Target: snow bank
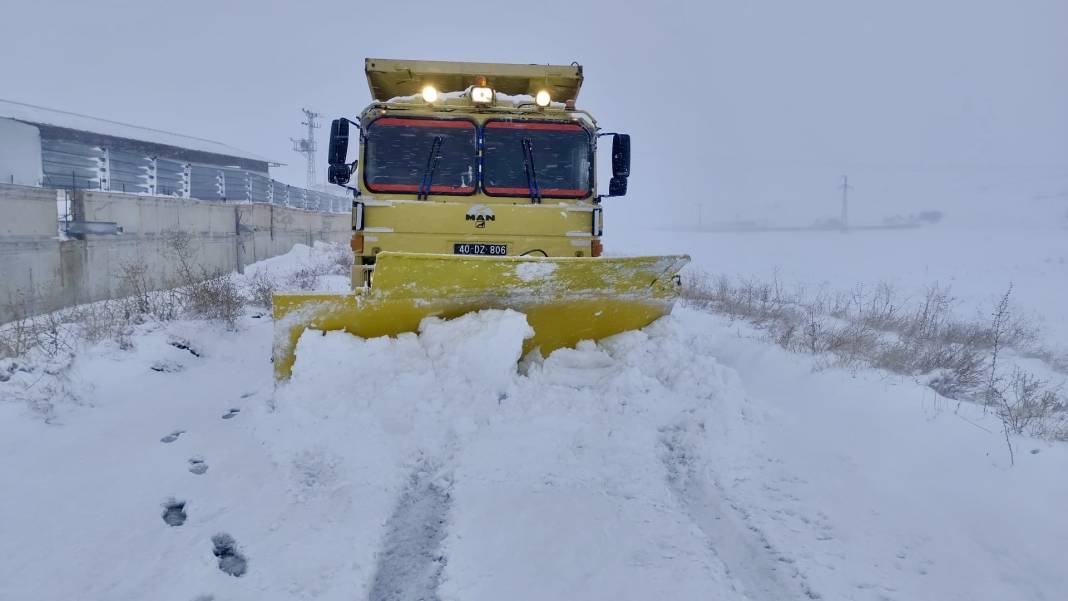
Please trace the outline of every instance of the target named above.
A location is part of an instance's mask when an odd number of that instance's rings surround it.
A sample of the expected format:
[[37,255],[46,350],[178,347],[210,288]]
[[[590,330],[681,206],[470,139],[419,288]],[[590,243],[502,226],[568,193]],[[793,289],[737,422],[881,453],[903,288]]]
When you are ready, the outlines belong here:
[[297,344],[296,353],[298,360],[293,373],[293,384],[280,391],[280,399],[311,402],[351,402],[355,396],[366,404],[395,406],[399,403],[425,404],[483,396],[496,402],[498,394],[504,393],[514,377],[524,339],[533,335],[524,315],[508,310],[473,313],[449,322],[431,317],[421,322],[419,334],[409,333],[393,338],[362,339],[340,332],[306,331]]

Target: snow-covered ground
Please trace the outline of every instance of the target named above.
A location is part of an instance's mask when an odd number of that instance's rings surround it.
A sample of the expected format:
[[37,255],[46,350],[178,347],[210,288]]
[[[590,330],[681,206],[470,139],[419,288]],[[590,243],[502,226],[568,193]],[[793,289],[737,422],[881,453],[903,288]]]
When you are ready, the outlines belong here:
[[912,229],[838,231],[698,232],[692,231],[608,229],[607,253],[687,253],[693,256],[694,266],[711,273],[770,281],[774,277],[788,286],[803,285],[810,289],[823,286],[835,291],[851,291],[862,285],[870,291],[883,282],[894,286],[904,298],[921,299],[925,288],[935,284],[950,288],[964,316],[987,315],[996,301],[1012,283],[1014,304],[1041,325],[1047,343],[1068,348],[1068,245],[1068,220],[1052,218],[1042,223],[1000,225],[987,222],[969,226],[949,223]]
[[[1017,437],[1016,465],[1011,467],[998,421],[974,405],[950,403],[919,383],[870,371],[814,370],[812,360],[759,341],[745,325],[680,307],[675,313],[643,330],[516,363],[528,325],[518,312],[486,311],[449,322],[427,320],[419,334],[364,341],[341,333],[303,336],[292,382],[275,389],[270,364],[271,323],[267,316],[249,311],[234,332],[208,322],[187,320],[139,326],[130,350],[103,343],[77,353],[70,365],[25,366],[0,387],[0,599],[442,599],[732,599],[969,600],[1062,599],[1067,584],[1062,557],[1068,532],[1068,446]],[[300,248],[249,270],[283,274],[326,250]],[[717,248],[703,248],[697,262],[715,261]]]

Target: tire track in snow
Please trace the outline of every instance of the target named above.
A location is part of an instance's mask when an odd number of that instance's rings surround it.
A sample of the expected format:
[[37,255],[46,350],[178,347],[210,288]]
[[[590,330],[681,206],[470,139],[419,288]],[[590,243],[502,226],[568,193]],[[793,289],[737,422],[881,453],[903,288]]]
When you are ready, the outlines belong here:
[[413,471],[386,526],[386,532],[368,597],[370,601],[438,601],[437,589],[447,560],[439,551],[447,532],[447,516],[451,503],[451,482],[439,466],[422,457]]
[[792,565],[790,560],[776,551],[762,532],[751,523],[746,511],[730,502],[718,482],[704,478],[701,472],[702,462],[691,439],[704,434],[704,424],[691,416],[688,421],[660,428],[661,459],[667,471],[668,483],[689,518],[707,538],[711,549],[721,560],[737,591],[747,599],[754,601],[781,601],[791,599],[821,599],[820,595],[808,587],[803,574]]

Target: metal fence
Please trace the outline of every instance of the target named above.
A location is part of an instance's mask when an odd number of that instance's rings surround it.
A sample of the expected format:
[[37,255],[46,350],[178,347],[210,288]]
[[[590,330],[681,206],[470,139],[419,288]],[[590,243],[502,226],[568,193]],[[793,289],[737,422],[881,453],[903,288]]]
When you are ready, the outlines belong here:
[[43,186],[66,189],[96,189],[108,191],[234,202],[262,202],[315,211],[344,213],[351,209],[351,199],[337,195],[290,186],[269,178],[266,174],[230,167],[221,167],[146,156],[133,150],[100,146],[67,140],[42,139],[42,156]]

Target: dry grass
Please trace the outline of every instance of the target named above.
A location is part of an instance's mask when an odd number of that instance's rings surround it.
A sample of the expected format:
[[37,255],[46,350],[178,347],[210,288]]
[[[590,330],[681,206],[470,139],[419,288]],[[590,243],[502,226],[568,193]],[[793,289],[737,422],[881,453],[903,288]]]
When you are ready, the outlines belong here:
[[918,300],[903,298],[891,285],[883,284],[871,289],[860,287],[848,292],[799,288],[788,290],[776,277],[769,281],[739,279],[696,273],[684,280],[683,299],[688,305],[746,321],[767,332],[768,338],[790,351],[830,358],[832,364],[845,367],[872,367],[917,378],[947,398],[977,402],[994,408],[1006,423],[1007,431],[1068,440],[1068,401],[1058,388],[1032,375],[1015,369],[1010,377],[1003,377],[999,358],[1007,348],[1026,356],[1050,358],[1047,364],[1062,371],[1065,364],[1056,362],[1057,355],[1039,348],[1036,328],[1012,310],[1007,291],[990,318],[961,319],[956,310],[956,302],[946,287],[931,285]]
[[265,270],[261,270],[247,280],[246,296],[251,304],[270,310],[273,305],[273,296],[278,288],[278,285],[274,278]]
[[353,253],[348,249],[340,246],[334,248],[322,259],[304,266],[291,274],[284,283],[286,288],[292,290],[315,290],[319,285],[319,277],[329,275],[350,275],[354,260]]
[[232,274],[212,272],[196,261],[196,251],[192,244],[191,236],[185,232],[170,232],[167,236],[167,247],[174,260],[179,285],[175,290],[180,299],[180,307],[186,316],[219,320],[232,330],[237,327],[237,322],[246,304],[246,300]]
[[22,313],[14,320],[0,327],[0,358],[22,358],[34,354],[50,360],[73,355],[82,340],[92,343],[111,340],[123,348],[129,348],[132,329],[124,301],[103,301],[39,315],[29,315]]
[[307,290],[315,289],[321,275],[349,275],[353,262],[353,253],[346,247],[337,247],[296,271],[281,283],[264,269],[247,278],[209,271],[197,259],[197,251],[190,236],[182,232],[166,233],[165,245],[174,271],[174,278],[166,282],[141,259],[120,265],[116,276],[121,286],[122,298],[97,302],[39,315],[32,314],[33,298],[20,293],[6,303],[16,318],[0,327],[0,358],[19,358],[35,352],[50,358],[74,352],[79,342],[96,343],[111,340],[122,348],[131,348],[134,327],[150,321],[165,322],[184,317],[208,319],[221,322],[229,329],[236,329],[241,315],[250,304],[270,310],[274,291],[284,288]]

